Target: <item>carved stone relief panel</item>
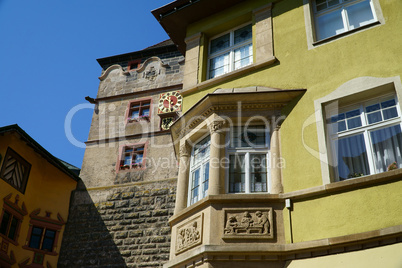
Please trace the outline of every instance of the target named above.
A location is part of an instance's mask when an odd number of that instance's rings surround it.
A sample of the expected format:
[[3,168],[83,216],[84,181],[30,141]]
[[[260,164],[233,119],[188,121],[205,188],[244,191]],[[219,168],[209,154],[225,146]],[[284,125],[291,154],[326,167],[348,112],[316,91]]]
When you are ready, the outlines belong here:
[[245,209],[224,209],[224,231],[223,238],[229,238],[240,239],[244,238],[261,239],[274,239],[273,228],[273,221],[272,208],[249,208]]
[[177,229],[176,242],[176,246],[175,250],[177,254],[181,253],[195,246],[202,244],[203,228],[203,213],[191,219],[184,224],[178,227]]

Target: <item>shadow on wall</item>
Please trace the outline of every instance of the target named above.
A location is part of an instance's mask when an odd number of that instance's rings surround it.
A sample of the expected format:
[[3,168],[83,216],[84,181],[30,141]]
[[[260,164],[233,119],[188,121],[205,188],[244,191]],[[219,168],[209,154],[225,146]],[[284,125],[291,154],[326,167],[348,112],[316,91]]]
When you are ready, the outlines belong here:
[[[110,232],[104,222],[104,218],[101,214],[103,210],[98,211],[89,194],[86,190],[76,190],[72,195],[68,222],[67,222],[60,251],[60,255],[58,263],[58,267],[72,267],[76,268],[83,267],[127,267],[127,266]],[[105,206],[108,204],[102,204],[99,206]]]

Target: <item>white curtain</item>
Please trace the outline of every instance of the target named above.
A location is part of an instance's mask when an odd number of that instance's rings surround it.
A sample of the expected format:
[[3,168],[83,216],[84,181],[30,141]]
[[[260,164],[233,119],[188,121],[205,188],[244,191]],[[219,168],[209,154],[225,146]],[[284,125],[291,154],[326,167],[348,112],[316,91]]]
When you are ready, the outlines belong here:
[[398,125],[395,126],[389,127],[371,132],[371,138],[375,163],[376,173],[387,171],[389,166],[396,161],[397,168],[402,168],[401,150],[402,142],[401,127]]

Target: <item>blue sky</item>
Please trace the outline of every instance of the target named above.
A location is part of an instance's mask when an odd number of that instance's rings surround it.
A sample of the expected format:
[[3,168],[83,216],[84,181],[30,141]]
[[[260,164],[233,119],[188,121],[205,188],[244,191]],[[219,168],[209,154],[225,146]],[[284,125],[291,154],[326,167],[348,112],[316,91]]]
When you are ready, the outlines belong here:
[[[0,0],[0,101],[1,105],[0,126],[17,124],[53,155],[80,168],[85,150],[72,144],[66,137],[64,126],[65,119],[70,110],[81,104],[89,104],[84,100],[85,96],[96,97],[101,69],[96,59],[140,50],[167,39],[167,35],[151,13],[152,10],[172,1],[166,0],[141,1],[137,0],[72,0],[68,1],[54,0]],[[82,142],[87,141],[93,109],[87,108],[78,111],[72,118],[71,132],[76,140]]]

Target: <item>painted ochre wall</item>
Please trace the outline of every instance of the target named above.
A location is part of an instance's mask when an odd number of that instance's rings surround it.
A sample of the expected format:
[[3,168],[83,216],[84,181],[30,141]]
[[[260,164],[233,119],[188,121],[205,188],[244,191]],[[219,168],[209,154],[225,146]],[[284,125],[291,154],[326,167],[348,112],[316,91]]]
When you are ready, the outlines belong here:
[[[340,38],[308,50],[303,4],[303,0],[297,1],[281,1],[273,4],[272,15],[274,51],[277,62],[259,70],[190,94],[184,93],[184,112],[191,107],[206,94],[214,91],[218,88],[238,88],[252,86],[262,86],[285,89],[306,88],[307,92],[298,100],[294,101],[282,110],[288,116],[281,128],[281,152],[287,166],[282,170],[284,193],[323,185],[320,161],[306,150],[305,145],[318,151],[317,129],[316,124],[309,124],[303,131],[303,125],[310,117],[314,118],[314,101],[330,93],[343,84],[355,78],[368,76],[381,78],[402,76],[401,34],[402,24],[401,16],[402,2],[395,0],[391,1],[379,0],[385,23]],[[402,182],[383,185],[311,199],[295,202],[292,216],[294,242],[298,242],[375,230],[402,224],[400,205],[402,200],[399,194],[402,189]],[[223,30],[218,25],[225,20],[233,23],[223,24],[226,30],[236,26],[235,23],[244,21],[244,16],[249,16],[249,21],[252,20],[251,11],[260,5],[266,4],[268,1],[250,1],[245,4],[241,4],[216,15],[189,26],[187,31],[188,37],[201,31],[206,33],[206,39]],[[201,78],[205,80],[206,62],[205,55],[209,40],[204,40],[201,49],[200,63],[204,66],[199,72]],[[285,226],[289,226],[289,218],[285,215]],[[286,240],[290,241],[289,231]]]
[[[30,219],[29,214],[33,211],[39,208],[41,209],[39,216],[45,216],[45,211],[51,212],[51,219],[57,219],[58,212],[66,222],[68,217],[69,202],[71,193],[76,187],[76,181],[55,167],[37,153],[15,134],[7,134],[0,137],[0,153],[2,157],[1,166],[4,160],[8,145],[10,147],[31,164],[31,168],[26,188],[25,194],[23,194],[2,180],[0,180],[0,208],[3,209],[3,198],[12,193],[11,201],[13,201],[17,193],[20,197],[19,206],[24,202],[27,209],[28,213],[23,219],[18,239],[18,247],[10,243],[8,256],[11,248],[14,252],[17,263],[13,265],[18,268],[18,264],[28,258],[32,260],[34,251],[22,249],[28,236],[29,224]],[[53,256],[45,255],[44,264],[48,261],[53,267],[57,267],[57,262],[58,256]],[[64,226],[58,240],[56,251],[59,252],[61,244]]]

